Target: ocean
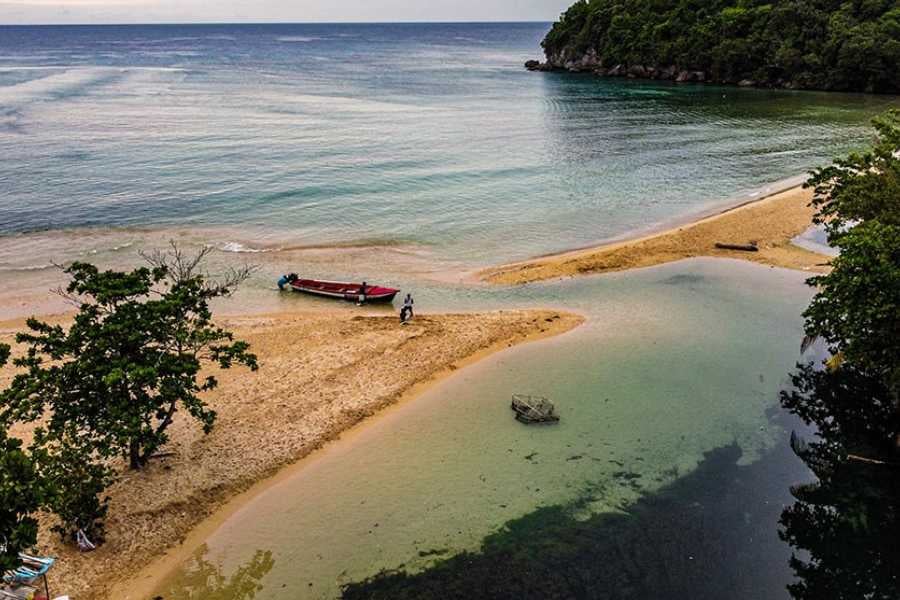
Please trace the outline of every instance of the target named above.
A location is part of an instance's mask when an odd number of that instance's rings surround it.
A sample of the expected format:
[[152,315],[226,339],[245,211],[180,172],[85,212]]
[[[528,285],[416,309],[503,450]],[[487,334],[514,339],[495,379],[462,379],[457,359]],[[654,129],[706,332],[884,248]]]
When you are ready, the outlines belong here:
[[794,177],[869,139],[868,120],[894,98],[678,85],[527,72],[522,62],[538,55],[547,23],[511,24],[235,25],[0,27],[0,272],[11,278],[86,254],[107,262],[147,242],[177,237],[230,252],[253,253],[312,247],[368,247],[421,253],[425,262],[453,268],[479,266],[581,246],[658,226],[738,197],[758,194],[782,178]]

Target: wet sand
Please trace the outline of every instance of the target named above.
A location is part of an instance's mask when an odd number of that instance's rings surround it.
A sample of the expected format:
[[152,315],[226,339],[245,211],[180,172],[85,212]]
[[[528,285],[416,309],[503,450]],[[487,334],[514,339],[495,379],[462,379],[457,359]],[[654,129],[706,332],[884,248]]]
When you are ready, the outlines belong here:
[[[482,270],[476,275],[480,280],[503,285],[523,284],[537,281],[647,267],[694,257],[714,257],[735,258],[769,265],[813,272],[825,272],[830,257],[798,247],[790,241],[808,229],[815,210],[809,206],[813,191],[795,187],[674,228],[635,239],[523,261]],[[754,243],[760,248],[758,252],[716,249],[717,242],[744,245]]]
[[[582,317],[557,311],[515,310],[490,313],[418,316],[409,326],[399,326],[396,318],[321,312],[229,317],[220,321],[250,343],[262,366],[256,375],[240,368],[218,373],[221,387],[207,399],[220,416],[213,432],[205,437],[199,427],[185,418],[175,421],[165,455],[139,474],[127,472],[110,491],[111,501],[107,543],[91,554],[78,554],[48,531],[53,518],[43,517],[39,551],[62,558],[53,573],[54,589],[82,600],[107,598],[115,586],[129,590],[128,581],[144,567],[184,540],[191,530],[243,492],[275,475],[283,467],[295,463],[351,427],[393,403],[412,397],[464,365],[511,346],[565,332],[582,323]],[[0,323],[0,341],[10,342],[14,332],[23,329],[22,320]],[[9,367],[0,371],[0,385],[5,385],[13,373]],[[12,433],[28,440],[31,428],[16,427]]]

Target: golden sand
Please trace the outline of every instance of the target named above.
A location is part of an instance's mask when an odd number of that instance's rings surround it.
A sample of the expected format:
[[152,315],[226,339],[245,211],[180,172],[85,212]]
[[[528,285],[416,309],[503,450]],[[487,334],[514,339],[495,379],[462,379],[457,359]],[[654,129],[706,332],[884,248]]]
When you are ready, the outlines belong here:
[[[177,419],[171,428],[171,442],[164,450],[172,455],[156,460],[142,472],[126,472],[112,489],[107,542],[96,551],[83,555],[60,543],[57,536],[49,532],[50,517],[43,518],[39,552],[61,558],[52,576],[54,591],[67,593],[80,600],[109,597],[110,591],[179,543],[199,524],[230,500],[289,464],[294,463],[377,411],[415,393],[470,361],[519,343],[561,333],[580,325],[582,317],[557,311],[517,310],[479,314],[418,316],[410,325],[400,326],[395,317],[350,316],[345,313],[313,313],[231,317],[221,321],[252,345],[260,360],[260,371],[254,374],[240,368],[218,373],[222,386],[207,399],[220,416],[212,433],[206,437],[188,418]],[[9,342],[23,322],[0,323],[0,341]],[[7,383],[13,372],[9,367],[0,371],[0,387]],[[12,433],[28,440],[29,428],[17,427]]]
[[[809,206],[813,191],[796,187],[699,220],[693,223],[636,239],[489,268],[477,274],[480,279],[497,284],[519,284],[564,277],[618,271],[651,266],[693,257],[719,257],[743,259],[768,265],[815,272],[827,271],[829,257],[793,245],[790,241],[810,227],[814,209]],[[759,248],[759,252],[750,252],[716,249],[716,242],[745,245],[755,243]]]

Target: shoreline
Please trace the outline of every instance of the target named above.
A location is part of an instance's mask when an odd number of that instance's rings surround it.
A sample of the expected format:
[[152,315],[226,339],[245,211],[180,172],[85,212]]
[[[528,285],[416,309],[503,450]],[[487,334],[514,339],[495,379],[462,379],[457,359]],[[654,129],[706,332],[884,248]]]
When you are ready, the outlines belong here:
[[[800,186],[787,184],[759,198],[742,199],[737,203],[704,211],[684,222],[675,222],[636,236],[611,240],[595,245],[535,257],[521,261],[485,268],[471,274],[470,279],[497,285],[516,285],[561,278],[645,268],[689,258],[704,257],[735,258],[768,265],[812,272],[825,272],[831,257],[796,246],[791,241],[811,227],[814,211],[809,205],[813,192]],[[759,252],[744,252],[714,248],[717,242],[736,244],[758,243]]]
[[[95,552],[84,556],[61,544],[46,531],[51,520],[42,517],[41,547],[62,558],[57,569],[58,587],[81,599],[125,598],[135,600],[146,598],[226,520],[265,491],[311,464],[325,446],[353,443],[354,435],[401,405],[412,401],[459,370],[508,348],[562,334],[578,327],[585,317],[560,310],[538,309],[420,315],[410,328],[397,326],[393,315],[317,309],[270,312],[223,312],[218,320],[259,351],[261,362],[282,361],[277,374],[249,374],[237,369],[222,375],[223,386],[209,402],[222,416],[212,436],[201,437],[194,426],[182,419],[172,433],[173,458],[162,459],[137,476],[126,471],[113,490],[109,523],[110,541]],[[808,194],[787,179],[767,187],[761,197],[738,197],[724,207],[721,203],[624,239],[483,270],[479,277],[493,283],[525,283],[568,276],[637,269],[697,256],[714,256],[747,259],[744,253],[663,251],[653,245],[737,216],[738,228],[753,226],[758,219],[780,222],[787,214],[791,232],[806,219],[799,235],[809,224]],[[309,386],[339,389],[341,378],[358,376],[360,381],[346,393],[355,394],[353,402],[343,402],[340,392],[306,412],[285,415],[267,428],[248,403],[278,414],[295,388],[271,391],[282,380],[313,373]],[[795,262],[787,266],[783,253],[757,253],[781,266],[811,269],[830,258],[782,242]],[[432,359],[425,367],[413,365],[398,373],[397,362],[430,335]],[[24,326],[24,318],[0,320],[0,342]],[[254,456],[254,448],[243,448],[249,438],[257,446],[265,438],[268,457]],[[65,323],[72,315],[68,312],[43,317],[52,322]],[[226,401],[224,410],[215,400],[230,394],[242,400]],[[366,387],[375,386],[382,395],[370,401]],[[346,357],[361,350],[371,346],[372,356]],[[611,265],[601,261],[618,252],[620,261]],[[300,330],[302,345],[284,331]],[[12,431],[28,440],[29,427]],[[447,323],[455,327],[453,336],[441,330]],[[710,231],[698,237],[711,244]],[[340,352],[330,349],[335,344],[347,347]],[[10,373],[0,369],[0,383]],[[394,336],[381,345],[379,336]],[[220,442],[233,431],[237,438]],[[482,327],[483,321],[491,321],[493,329]],[[171,488],[184,488],[174,497]]]
[[[399,327],[394,317],[298,312],[224,317],[220,320],[241,338],[249,340],[260,356],[261,372],[253,375],[237,370],[220,373],[223,386],[208,399],[212,407],[220,409],[220,418],[211,436],[202,436],[198,427],[183,418],[173,428],[169,449],[175,456],[158,461],[137,475],[124,470],[121,480],[109,490],[112,498],[107,543],[91,554],[81,554],[62,544],[48,529],[51,519],[42,516],[41,551],[60,557],[56,573],[56,588],[80,599],[144,598],[225,520],[265,490],[310,464],[322,449],[336,443],[352,443],[353,435],[391,409],[412,401],[459,370],[505,349],[567,333],[585,321],[583,316],[568,312],[536,309],[482,313],[419,315],[411,326]],[[20,324],[15,320],[0,323],[0,339],[6,338]],[[297,390],[299,407],[286,402],[285,389]],[[323,345],[334,346],[333,335],[341,336],[339,350],[329,352]],[[32,428],[22,426],[12,433],[27,439]],[[293,341],[301,334],[307,345],[301,349]],[[0,372],[0,380],[12,374],[8,367]]]
[[459,371],[506,350],[566,334],[580,326],[584,321],[583,317],[570,313],[577,321],[570,327],[524,335],[513,341],[502,340],[461,359],[418,381],[399,395],[395,401],[368,417],[352,425],[296,461],[281,468],[274,474],[258,481],[223,503],[210,515],[191,529],[182,541],[167,550],[132,577],[112,586],[106,597],[124,600],[142,600],[148,597],[181,565],[223,524],[232,516],[270,489],[291,478],[317,460],[322,452],[337,445],[344,447],[353,444],[360,433],[439,385]]

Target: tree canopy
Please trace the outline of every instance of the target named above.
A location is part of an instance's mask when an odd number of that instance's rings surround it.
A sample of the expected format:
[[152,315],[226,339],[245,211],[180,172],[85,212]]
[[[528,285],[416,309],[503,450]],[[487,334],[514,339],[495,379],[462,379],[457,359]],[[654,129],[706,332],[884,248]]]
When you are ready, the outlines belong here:
[[[34,542],[37,526],[32,514],[40,508],[50,508],[61,520],[56,530],[70,540],[80,531],[95,542],[102,541],[108,499],[102,495],[116,476],[115,458],[124,457],[132,469],[140,469],[168,440],[168,428],[181,410],[200,422],[208,434],[217,416],[201,395],[219,386],[215,375],[200,375],[204,369],[227,369],[239,364],[257,370],[257,360],[246,342],[235,340],[232,333],[214,324],[210,301],[228,295],[249,275],[251,268],[230,271],[218,281],[201,269],[208,249],[189,257],[174,245],[169,251],[144,255],[149,265],[126,272],[103,271],[88,263],[77,262],[64,269],[72,281],[58,292],[78,307],[70,327],[28,319],[28,330],[17,334],[16,340],[26,351],[12,361],[19,371],[7,389],[0,391],[0,545],[5,543],[0,562]],[[10,425],[17,423],[38,423],[29,449],[23,450],[21,442],[5,437]],[[0,344],[0,367],[10,359],[10,347]]]
[[213,324],[209,301],[230,293],[237,280],[212,285],[198,270],[202,256],[187,258],[176,248],[172,254],[159,254],[149,257],[151,265],[128,272],[102,271],[88,263],[74,263],[65,270],[72,280],[63,293],[78,305],[78,313],[69,329],[32,319],[27,320],[28,332],[17,334],[17,342],[28,347],[27,355],[14,363],[27,371],[16,376],[10,388],[0,394],[0,422],[47,420],[36,436],[39,445],[78,440],[105,459],[121,454],[127,457],[132,468],[140,468],[167,440],[167,429],[180,408],[202,423],[209,432],[217,416],[198,394],[214,389],[219,384],[213,375],[197,380],[204,363],[212,363],[225,370],[238,363],[256,370],[256,359],[245,342],[235,341],[231,333]]
[[815,188],[816,221],[826,226],[830,243],[841,251],[830,273],[808,280],[818,291],[805,315],[807,336],[823,339],[832,358],[825,365],[803,364],[793,376],[793,389],[782,393],[782,404],[816,429],[817,440],[794,443],[796,451],[818,477],[815,483],[795,487],[796,502],[782,513],[782,537],[807,554],[809,558],[792,557],[792,565],[801,579],[789,588],[796,599],[843,598],[890,599],[900,597],[900,550],[895,536],[900,527],[900,113],[894,111],[875,121],[878,136],[873,151],[849,156],[813,173],[807,185]]
[[792,0],[784,2],[758,0],[579,0],[563,14],[542,42],[549,61],[558,67],[593,50],[607,68],[615,65],[652,67],[704,72],[708,80],[729,83],[749,80],[761,85],[814,89],[886,93],[900,91],[900,4],[895,0]]
[[19,565],[18,553],[36,544],[38,527],[34,515],[45,503],[47,492],[46,483],[41,477],[31,457],[23,450],[21,441],[7,436],[4,430],[0,428],[0,574]]

